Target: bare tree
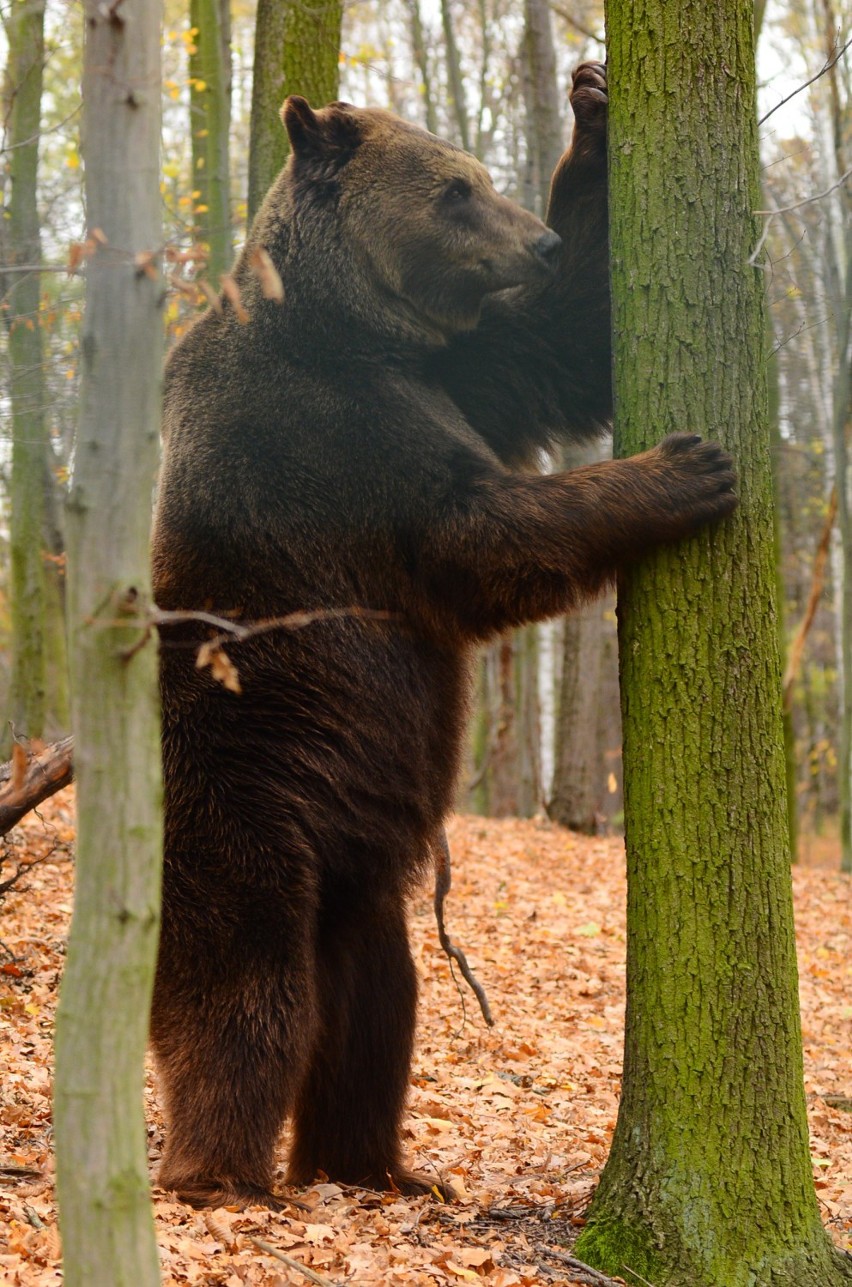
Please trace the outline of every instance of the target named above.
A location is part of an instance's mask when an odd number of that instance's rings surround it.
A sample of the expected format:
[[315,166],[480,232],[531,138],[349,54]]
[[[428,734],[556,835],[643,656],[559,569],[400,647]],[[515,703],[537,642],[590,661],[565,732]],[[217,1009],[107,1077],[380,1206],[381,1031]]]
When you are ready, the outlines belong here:
[[154,1287],[160,1277],[150,1203],[142,1093],[149,1007],[158,938],[161,836],[161,779],[155,650],[140,646],[139,616],[151,605],[148,553],[152,490],[158,458],[163,291],[157,260],[162,238],[159,179],[161,10],[158,0],[127,0],[118,8],[86,0],[83,87],[87,211],[89,223],[82,404],[69,511],[69,606],[78,816],[75,906],[57,1021],[55,1111],[58,1192],[64,1253],[64,1281],[72,1287]]

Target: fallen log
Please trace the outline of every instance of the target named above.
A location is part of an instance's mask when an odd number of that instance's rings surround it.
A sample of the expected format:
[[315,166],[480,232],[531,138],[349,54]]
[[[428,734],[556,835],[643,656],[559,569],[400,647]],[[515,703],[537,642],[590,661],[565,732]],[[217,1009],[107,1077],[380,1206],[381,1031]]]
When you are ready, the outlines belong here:
[[58,791],[73,782],[73,738],[69,736],[37,751],[29,750],[21,743],[15,743],[12,760],[0,767],[0,836],[3,836],[29,812]]

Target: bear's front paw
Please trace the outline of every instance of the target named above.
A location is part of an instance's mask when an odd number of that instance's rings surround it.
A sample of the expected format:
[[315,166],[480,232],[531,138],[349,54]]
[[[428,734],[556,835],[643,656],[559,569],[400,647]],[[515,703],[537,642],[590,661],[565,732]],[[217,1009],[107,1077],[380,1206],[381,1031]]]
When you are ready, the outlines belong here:
[[665,473],[671,517],[683,534],[732,513],[738,503],[735,489],[737,480],[732,457],[716,442],[703,440],[698,434],[676,433],[668,436],[650,455],[656,456]]
[[599,145],[605,142],[608,98],[605,65],[599,62],[587,62],[579,65],[573,73],[570,100],[575,119],[575,131],[574,146],[576,150],[579,135],[586,135],[589,143],[593,141]]

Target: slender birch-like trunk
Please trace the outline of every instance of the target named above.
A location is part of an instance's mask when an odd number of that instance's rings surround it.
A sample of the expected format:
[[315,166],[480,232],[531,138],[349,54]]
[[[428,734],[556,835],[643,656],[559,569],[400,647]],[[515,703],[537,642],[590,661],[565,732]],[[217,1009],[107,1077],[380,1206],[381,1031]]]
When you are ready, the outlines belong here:
[[161,854],[159,718],[155,648],[134,623],[150,606],[149,547],[152,492],[158,456],[163,289],[156,258],[162,239],[159,183],[161,10],[159,0],[127,0],[118,8],[86,0],[83,127],[89,241],[80,422],[69,508],[69,617],[78,813],[77,881],[74,912],[57,1022],[55,1109],[58,1191],[64,1254],[64,1282],[70,1287],[154,1287],[160,1277],[150,1202],[142,1092],[150,999],[157,946]]

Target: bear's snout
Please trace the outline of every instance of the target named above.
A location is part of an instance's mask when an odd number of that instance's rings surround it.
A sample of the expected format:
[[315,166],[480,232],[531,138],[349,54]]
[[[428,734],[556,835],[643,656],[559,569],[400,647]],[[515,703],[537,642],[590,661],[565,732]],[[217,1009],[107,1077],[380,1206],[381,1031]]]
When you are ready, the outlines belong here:
[[555,269],[558,264],[562,241],[561,237],[548,228],[537,240],[533,248],[536,255],[551,269]]

